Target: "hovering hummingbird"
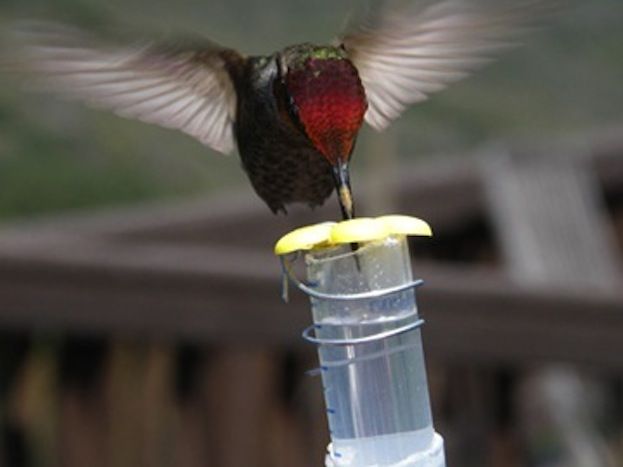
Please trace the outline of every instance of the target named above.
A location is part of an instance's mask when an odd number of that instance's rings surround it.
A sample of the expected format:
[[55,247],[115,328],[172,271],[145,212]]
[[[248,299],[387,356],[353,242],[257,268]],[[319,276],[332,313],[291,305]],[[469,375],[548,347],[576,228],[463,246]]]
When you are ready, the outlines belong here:
[[378,0],[365,14],[350,24],[332,45],[298,44],[266,56],[248,56],[201,38],[188,43],[144,43],[127,46],[114,46],[96,41],[87,33],[64,26],[47,24],[33,25],[22,34],[19,55],[22,70],[37,73],[49,87],[70,98],[82,99],[94,106],[112,110],[119,115],[183,131],[218,152],[229,153],[237,147],[244,168],[255,190],[274,213],[285,211],[288,204],[300,202],[312,207],[323,204],[335,188],[344,219],[355,216],[348,167],[363,120],[377,130],[383,130],[410,105],[421,101],[487,62],[495,51],[510,46],[518,31],[549,8],[547,0],[455,0],[392,2]]

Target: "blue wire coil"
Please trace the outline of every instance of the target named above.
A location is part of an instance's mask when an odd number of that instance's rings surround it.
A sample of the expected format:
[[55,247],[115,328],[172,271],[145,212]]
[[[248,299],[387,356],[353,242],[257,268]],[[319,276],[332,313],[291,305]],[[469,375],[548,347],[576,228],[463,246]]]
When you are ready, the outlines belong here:
[[[417,279],[400,285],[377,290],[353,294],[328,294],[315,290],[309,285],[304,283],[294,276],[288,263],[285,257],[281,257],[281,261],[284,278],[284,299],[287,299],[287,282],[291,281],[300,291],[317,300],[350,301],[372,299],[379,298],[395,294],[419,287],[425,282],[421,279]],[[399,335],[421,327],[425,322],[421,317],[412,322],[395,329],[383,331],[369,336],[354,338],[334,339],[317,337],[314,332],[320,328],[327,325],[312,324],[302,332],[302,337],[307,341],[316,345],[328,345],[341,346],[367,344]]]

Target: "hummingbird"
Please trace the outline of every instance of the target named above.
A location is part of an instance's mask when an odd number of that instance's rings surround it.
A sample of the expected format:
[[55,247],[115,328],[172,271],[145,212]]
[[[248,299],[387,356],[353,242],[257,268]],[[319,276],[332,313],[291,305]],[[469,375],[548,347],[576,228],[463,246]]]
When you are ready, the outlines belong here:
[[32,24],[21,28],[16,49],[20,70],[39,76],[40,83],[66,97],[82,100],[93,106],[114,111],[118,115],[182,131],[216,151],[227,154],[237,149],[244,169],[256,193],[274,213],[284,212],[291,203],[304,203],[312,207],[322,205],[335,189],[344,220],[355,216],[349,169],[359,130],[365,122],[381,132],[410,106],[455,83],[492,59],[496,52],[513,45],[518,32],[550,8],[551,0],[414,0],[402,3],[378,0],[345,27],[331,44],[298,43],[268,55],[249,56],[205,38],[168,42],[150,41],[119,45],[101,40],[77,28],[51,23]]

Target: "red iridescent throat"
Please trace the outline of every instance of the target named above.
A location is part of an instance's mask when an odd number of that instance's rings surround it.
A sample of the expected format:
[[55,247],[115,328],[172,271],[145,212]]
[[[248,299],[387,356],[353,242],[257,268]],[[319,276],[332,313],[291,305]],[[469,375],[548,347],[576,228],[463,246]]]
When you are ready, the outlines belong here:
[[286,85],[298,111],[298,115],[307,135],[318,150],[334,165],[339,161],[346,162],[351,154],[357,133],[362,123],[367,107],[365,92],[355,68],[348,59],[331,59],[309,58],[301,68],[289,71],[286,80]]

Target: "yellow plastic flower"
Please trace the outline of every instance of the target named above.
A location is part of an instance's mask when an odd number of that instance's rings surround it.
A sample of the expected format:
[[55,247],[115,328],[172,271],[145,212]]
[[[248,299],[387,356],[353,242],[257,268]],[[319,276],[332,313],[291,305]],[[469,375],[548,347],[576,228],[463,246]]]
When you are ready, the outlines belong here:
[[432,236],[432,230],[426,222],[418,218],[401,215],[389,215],[376,218],[358,218],[337,223],[329,222],[299,228],[283,236],[277,243],[274,250],[277,255],[283,255],[298,251],[329,247],[344,244],[368,242],[382,239],[392,235],[423,236]]

